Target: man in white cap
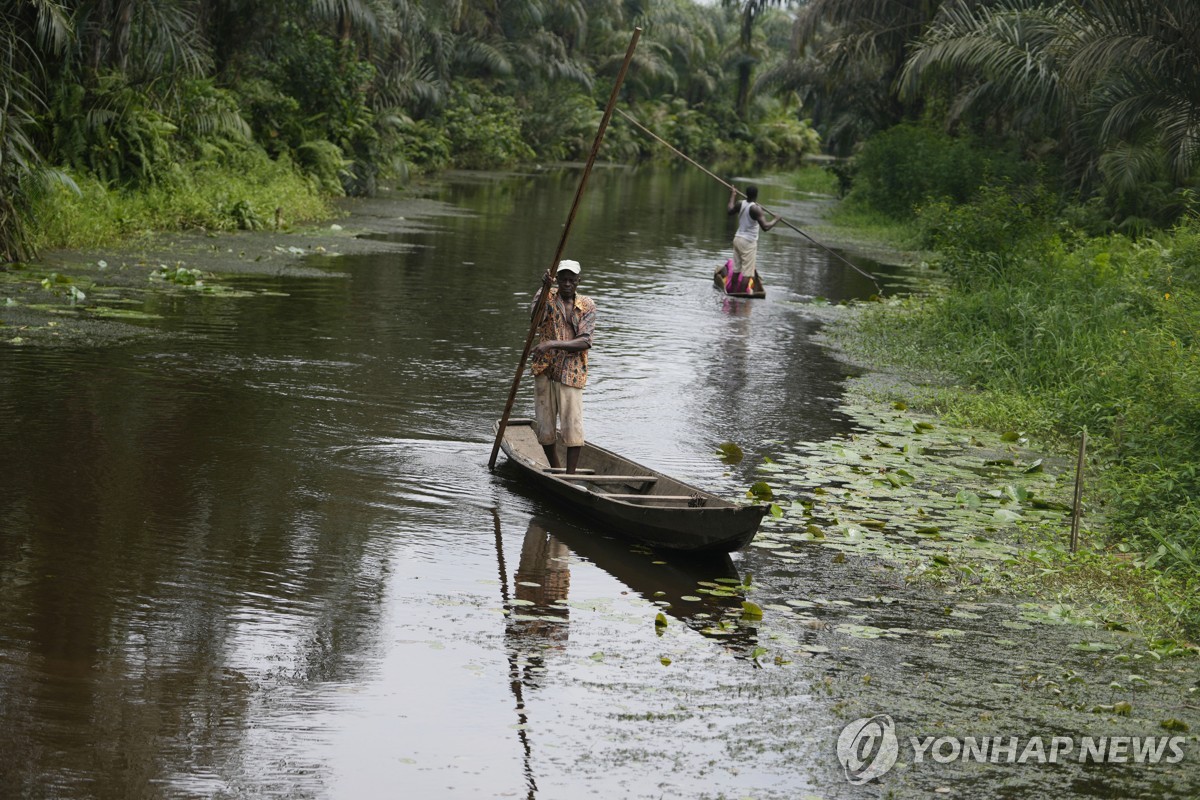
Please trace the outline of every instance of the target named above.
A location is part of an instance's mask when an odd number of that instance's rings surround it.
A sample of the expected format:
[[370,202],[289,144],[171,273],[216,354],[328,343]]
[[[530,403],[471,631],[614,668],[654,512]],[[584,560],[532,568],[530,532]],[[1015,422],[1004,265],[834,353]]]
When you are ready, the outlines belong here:
[[543,275],[543,286],[534,299],[534,309],[542,292],[548,292],[545,314],[538,330],[539,342],[531,351],[531,369],[535,377],[535,415],[537,436],[552,469],[560,467],[555,445],[557,440],[556,421],[567,450],[566,473],[575,473],[584,439],[582,403],[582,391],[588,378],[587,360],[595,327],[596,309],[592,299],[576,293],[581,267],[577,261],[563,259],[558,265],[553,281],[549,270]]

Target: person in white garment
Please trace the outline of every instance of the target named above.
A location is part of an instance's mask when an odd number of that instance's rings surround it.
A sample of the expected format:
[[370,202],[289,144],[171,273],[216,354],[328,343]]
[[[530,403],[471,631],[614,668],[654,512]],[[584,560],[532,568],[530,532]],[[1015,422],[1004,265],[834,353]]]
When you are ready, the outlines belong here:
[[736,289],[739,279],[744,284],[757,277],[756,255],[759,231],[769,231],[782,219],[778,214],[768,223],[764,210],[757,204],[758,188],[752,184],[745,188],[745,200],[739,200],[736,188],[731,186],[731,192],[727,207],[728,215],[738,215],[738,228],[733,238],[733,257],[732,274],[727,275],[727,287],[731,285]]

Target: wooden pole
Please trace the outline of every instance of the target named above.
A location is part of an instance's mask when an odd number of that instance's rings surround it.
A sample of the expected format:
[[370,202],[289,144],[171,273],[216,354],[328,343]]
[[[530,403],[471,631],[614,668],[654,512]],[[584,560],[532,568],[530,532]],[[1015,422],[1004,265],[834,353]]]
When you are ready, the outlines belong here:
[[[617,108],[617,113],[643,132],[669,149],[675,154],[740,196],[745,197],[744,193],[731,184],[722,179],[683,153],[642,125],[629,114]],[[785,219],[780,218],[781,222],[807,239],[813,244],[823,249],[865,277],[872,281],[875,286],[878,295],[882,296],[883,292],[875,276],[863,270],[838,253],[812,238],[808,234]]]
[[[555,273],[562,256],[583,193],[617,100],[620,88],[624,80],[641,34],[642,28],[635,28],[626,52],[625,57],[613,87],[590,153],[549,270],[551,275]],[[494,469],[498,453],[529,353],[535,333],[540,325],[549,293],[543,288],[532,317],[532,321],[510,390],[507,402],[498,426],[496,438],[488,462],[489,469]]]
[[1086,426],[1082,431],[1077,463],[1073,502],[1073,506],[1070,539],[1070,553],[1076,553],[1078,545],[1078,538],[1081,514],[1082,483],[1084,470],[1087,439]]

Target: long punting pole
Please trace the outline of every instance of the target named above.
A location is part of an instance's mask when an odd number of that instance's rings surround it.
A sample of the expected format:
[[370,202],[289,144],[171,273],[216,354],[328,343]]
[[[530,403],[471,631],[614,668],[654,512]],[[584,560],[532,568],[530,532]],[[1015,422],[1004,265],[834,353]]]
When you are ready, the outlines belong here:
[[[744,198],[745,194],[683,153],[642,125],[634,117],[617,108],[618,113],[637,128],[666,147],[678,156],[699,169],[707,175]],[[788,221],[781,218],[781,222],[813,243],[837,258],[856,271],[873,282],[879,295],[884,294],[877,280],[874,276],[858,267],[840,254],[814,239],[805,232]]]
[[[635,28],[626,52],[625,57],[612,89],[609,100],[601,121],[550,268],[550,274],[554,274],[561,259],[584,190],[618,97],[619,90],[624,80],[641,34],[642,28]],[[540,324],[549,292],[543,291],[532,315],[532,321],[510,390],[507,402],[497,429],[497,433],[488,463],[489,470],[494,468],[501,443],[536,331]]]

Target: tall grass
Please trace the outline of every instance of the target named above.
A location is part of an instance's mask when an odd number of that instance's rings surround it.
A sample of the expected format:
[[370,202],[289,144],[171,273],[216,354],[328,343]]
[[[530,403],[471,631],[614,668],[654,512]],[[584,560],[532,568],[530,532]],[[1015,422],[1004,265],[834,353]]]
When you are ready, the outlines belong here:
[[833,208],[828,215],[828,220],[838,231],[840,238],[852,240],[862,239],[901,251],[919,250],[922,244],[920,234],[910,220],[898,219],[875,209],[855,197],[851,196]]
[[788,182],[798,191],[813,194],[837,196],[839,192],[839,180],[835,173],[828,167],[814,164],[807,164],[804,166],[786,174]]
[[260,151],[248,150],[223,159],[181,166],[159,183],[132,191],[111,188],[92,176],[77,178],[78,193],[59,185],[36,199],[32,219],[32,231],[37,248],[88,248],[108,245],[154,231],[190,229],[223,230],[269,227],[274,224],[277,207],[283,220],[291,222],[326,218],[332,211],[313,180],[303,175],[286,160],[275,161]]

